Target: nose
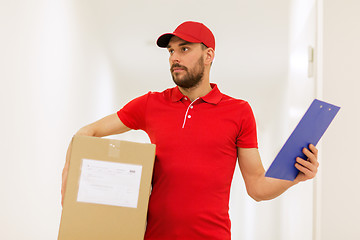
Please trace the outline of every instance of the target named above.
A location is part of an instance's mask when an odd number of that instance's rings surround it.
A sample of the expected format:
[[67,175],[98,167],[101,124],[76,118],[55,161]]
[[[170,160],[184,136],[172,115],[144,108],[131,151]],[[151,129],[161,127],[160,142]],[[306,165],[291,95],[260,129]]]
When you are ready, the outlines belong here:
[[179,63],[180,61],[180,59],[179,54],[178,54],[175,52],[174,52],[170,55],[169,59],[170,63],[173,63],[171,64],[175,63]]

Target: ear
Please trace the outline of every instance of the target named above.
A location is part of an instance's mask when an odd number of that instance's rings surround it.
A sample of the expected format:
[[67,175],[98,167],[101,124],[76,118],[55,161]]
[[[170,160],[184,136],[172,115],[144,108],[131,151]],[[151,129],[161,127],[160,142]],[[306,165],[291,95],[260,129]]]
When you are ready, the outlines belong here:
[[212,63],[215,56],[215,54],[214,49],[210,48],[208,48],[204,51],[206,52],[204,63],[210,65]]

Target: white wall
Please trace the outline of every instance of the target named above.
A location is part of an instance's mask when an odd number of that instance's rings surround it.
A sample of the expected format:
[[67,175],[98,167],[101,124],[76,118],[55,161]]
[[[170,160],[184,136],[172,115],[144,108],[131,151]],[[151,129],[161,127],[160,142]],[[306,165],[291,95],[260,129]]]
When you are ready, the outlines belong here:
[[[1,165],[0,184],[2,192],[0,199],[0,239],[12,240],[27,239],[56,239],[61,210],[60,196],[61,173],[67,146],[73,133],[81,126],[115,110],[111,100],[112,93],[109,89],[110,78],[102,64],[95,63],[88,59],[80,47],[89,42],[81,40],[78,30],[74,28],[76,20],[68,1],[51,1],[35,0],[33,1],[1,1],[0,6],[0,52],[1,86],[0,91],[1,121]],[[95,58],[101,60],[94,48]],[[92,74],[90,78],[85,74]]]
[[[312,75],[308,75],[314,63],[309,63],[308,52],[309,47],[316,48],[316,20],[317,12],[315,0],[292,0],[290,5],[289,24],[289,53],[288,80],[286,84],[286,96],[284,99],[284,109],[285,115],[281,120],[283,127],[281,133],[283,139],[282,144],[283,144],[295,127],[315,97],[315,86],[316,76],[314,70]],[[289,190],[281,199],[281,239],[286,240],[308,240],[312,239],[313,229],[313,180],[300,184]]]
[[[157,48],[155,41],[160,34],[174,29],[180,22],[191,19],[205,22],[214,32],[217,40],[216,55],[211,77],[212,81],[217,82],[221,90],[232,96],[249,100],[256,115],[259,131],[260,151],[266,167],[270,164],[284,140],[286,133],[279,137],[279,132],[283,131],[281,119],[286,116],[286,108],[283,104],[288,81],[289,35],[289,1],[283,0],[271,1],[263,0],[241,1],[233,0],[213,2],[210,7],[207,1],[182,1],[180,6],[175,7],[164,0],[138,2],[109,0],[104,1],[42,0],[24,1],[20,0],[8,1],[2,0],[0,4],[0,21],[1,32],[0,45],[0,74],[1,84],[0,93],[2,116],[1,165],[0,186],[3,192],[0,199],[0,221],[1,227],[0,238],[8,240],[29,239],[43,240],[56,239],[61,212],[60,201],[61,174],[67,146],[73,133],[86,124],[115,111],[131,99],[150,90],[160,90],[174,85],[170,79],[167,51]],[[231,211],[233,239],[260,239],[277,240],[285,236],[281,223],[293,220],[280,214],[284,210],[282,198],[264,203],[256,203],[246,195],[243,181],[237,168],[231,194]],[[139,141],[149,141],[142,132],[133,132],[117,138]],[[300,197],[298,192],[294,189],[295,196]]]
[[359,239],[360,233],[360,208],[359,204],[360,192],[360,180],[359,176],[360,162],[359,152],[360,140],[360,110],[359,106],[360,100],[360,74],[359,70],[360,42],[360,29],[359,25],[360,19],[360,2],[355,0],[338,1],[334,0],[321,0],[319,6],[321,11],[319,44],[323,47],[319,53],[321,81],[319,85],[319,94],[326,100],[342,107],[322,142],[319,182],[317,206],[317,227],[316,240],[330,240],[341,239],[352,240]]

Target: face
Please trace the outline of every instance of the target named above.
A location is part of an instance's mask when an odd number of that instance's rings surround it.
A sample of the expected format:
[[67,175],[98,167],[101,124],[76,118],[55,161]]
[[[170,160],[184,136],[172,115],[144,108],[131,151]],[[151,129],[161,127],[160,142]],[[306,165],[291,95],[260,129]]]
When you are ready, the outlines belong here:
[[204,63],[204,58],[203,49],[200,43],[190,43],[183,40],[175,36],[171,38],[171,39],[167,48],[170,54],[169,60],[171,68],[170,69],[171,73],[174,83],[180,87],[187,89],[197,86],[201,81],[203,77],[205,68]]

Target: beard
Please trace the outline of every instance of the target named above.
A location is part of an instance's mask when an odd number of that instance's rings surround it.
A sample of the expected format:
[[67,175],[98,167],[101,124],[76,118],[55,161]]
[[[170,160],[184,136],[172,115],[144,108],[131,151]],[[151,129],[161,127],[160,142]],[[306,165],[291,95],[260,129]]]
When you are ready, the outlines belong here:
[[[171,73],[174,83],[178,86],[182,88],[187,89],[192,88],[198,85],[201,81],[203,77],[205,68],[204,65],[204,61],[202,57],[200,57],[194,68],[190,70],[186,67],[176,63],[171,66]],[[173,70],[174,67],[180,67],[185,71],[185,75],[181,77],[179,73],[174,73]]]

